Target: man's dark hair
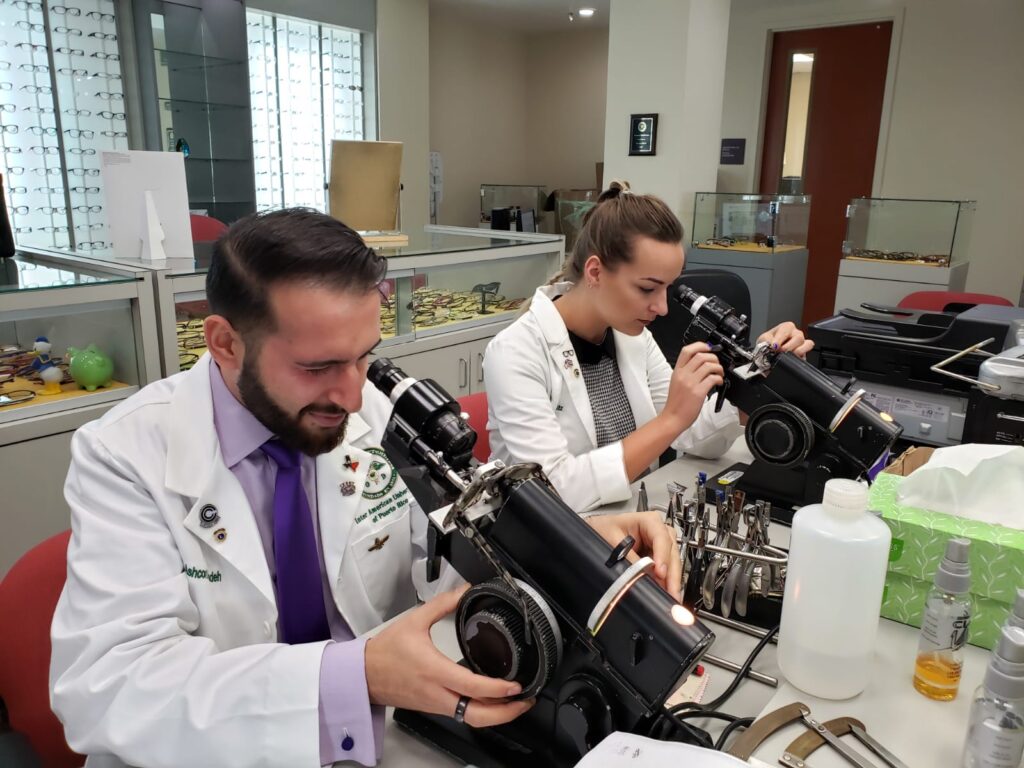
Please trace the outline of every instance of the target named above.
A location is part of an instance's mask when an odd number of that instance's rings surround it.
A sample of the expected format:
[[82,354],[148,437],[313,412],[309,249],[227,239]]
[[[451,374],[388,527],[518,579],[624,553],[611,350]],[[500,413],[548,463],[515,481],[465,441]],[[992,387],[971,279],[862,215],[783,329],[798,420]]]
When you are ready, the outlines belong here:
[[273,330],[275,322],[268,299],[269,289],[276,284],[296,282],[360,293],[373,291],[385,277],[387,261],[366,245],[354,230],[330,216],[309,208],[290,208],[247,216],[234,223],[215,244],[211,265],[206,277],[206,294],[212,312],[224,316],[238,332],[245,334],[256,330]]

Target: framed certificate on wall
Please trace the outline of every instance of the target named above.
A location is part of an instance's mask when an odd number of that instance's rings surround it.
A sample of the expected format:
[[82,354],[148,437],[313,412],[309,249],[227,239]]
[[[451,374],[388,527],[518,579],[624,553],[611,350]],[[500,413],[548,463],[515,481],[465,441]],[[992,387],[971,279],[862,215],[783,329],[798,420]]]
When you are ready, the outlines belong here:
[[656,152],[656,140],[658,117],[657,113],[650,114],[632,114],[630,120],[629,145],[629,156],[654,156]]

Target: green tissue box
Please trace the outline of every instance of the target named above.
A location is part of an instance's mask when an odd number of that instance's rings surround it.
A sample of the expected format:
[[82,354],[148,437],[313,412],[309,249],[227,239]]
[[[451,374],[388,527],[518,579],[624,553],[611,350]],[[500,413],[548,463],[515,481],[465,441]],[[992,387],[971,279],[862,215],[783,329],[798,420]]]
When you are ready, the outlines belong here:
[[951,536],[970,539],[971,590],[973,613],[969,635],[970,643],[990,650],[996,644],[1000,630],[1015,600],[1017,587],[1024,586],[1024,531],[988,524],[931,511],[901,506],[897,500],[897,490],[904,477],[883,472],[874,480],[869,497],[869,509],[879,511],[892,532],[892,542],[881,613],[884,617],[919,628],[925,598],[933,583],[934,574],[945,552],[946,542]]

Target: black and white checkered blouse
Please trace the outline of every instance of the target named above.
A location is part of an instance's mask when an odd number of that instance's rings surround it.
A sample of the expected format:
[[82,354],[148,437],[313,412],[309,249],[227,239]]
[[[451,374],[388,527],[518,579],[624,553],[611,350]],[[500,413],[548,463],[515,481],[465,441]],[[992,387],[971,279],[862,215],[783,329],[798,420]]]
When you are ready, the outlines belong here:
[[569,336],[579,362],[593,412],[598,447],[619,441],[636,429],[635,419],[624,388],[617,363],[613,334],[609,331],[600,345],[593,344],[570,331]]

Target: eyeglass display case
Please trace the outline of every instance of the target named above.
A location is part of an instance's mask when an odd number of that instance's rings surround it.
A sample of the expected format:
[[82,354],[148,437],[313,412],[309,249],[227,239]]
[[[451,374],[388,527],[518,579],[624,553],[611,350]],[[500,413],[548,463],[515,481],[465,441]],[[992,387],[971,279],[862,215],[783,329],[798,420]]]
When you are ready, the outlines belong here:
[[492,211],[498,208],[519,208],[523,210],[534,209],[537,223],[542,221],[544,214],[543,210],[547,195],[542,186],[535,185],[480,184],[480,222],[482,226],[490,227]]
[[0,577],[29,546],[68,527],[67,508],[63,498],[63,483],[69,462],[71,437],[74,430],[99,416],[161,375],[152,274],[148,270],[99,263],[81,256],[41,250],[32,252],[20,251],[12,258],[0,259],[0,488],[4,488],[3,510],[22,514],[23,523],[0,537]]
[[[429,226],[419,233],[410,233],[408,244],[376,247],[388,260],[385,302],[381,313],[382,341],[378,353],[401,361],[410,375],[434,378],[456,396],[483,389],[482,361],[485,345],[498,331],[516,318],[524,302],[561,267],[564,250],[562,236],[512,232],[493,233],[475,228]],[[210,261],[212,244],[198,243],[194,260],[128,261],[132,267],[152,270],[159,327],[161,364],[165,376],[190,368],[206,352],[202,323],[210,311],[204,291]]]
[[894,305],[914,291],[962,291],[965,287],[969,265],[968,248],[976,205],[975,201],[878,198],[854,198],[847,207],[847,229],[837,287],[835,310],[857,307],[863,302],[885,305]]
[[810,196],[799,196],[698,192],[695,197],[693,226],[691,232],[691,247],[709,249],[761,253],[784,252],[806,248],[811,200]]
[[753,337],[786,320],[799,321],[802,313],[808,257],[807,240],[811,200],[810,196],[698,192],[695,196],[693,225],[690,234],[690,247],[687,251],[686,264],[688,269],[720,269],[736,273],[746,281],[751,296],[751,333]]

